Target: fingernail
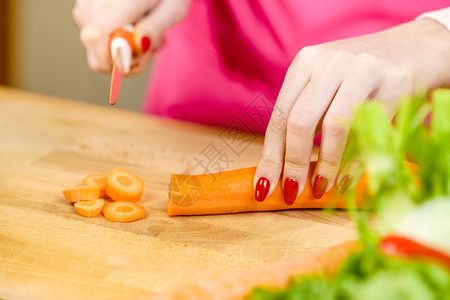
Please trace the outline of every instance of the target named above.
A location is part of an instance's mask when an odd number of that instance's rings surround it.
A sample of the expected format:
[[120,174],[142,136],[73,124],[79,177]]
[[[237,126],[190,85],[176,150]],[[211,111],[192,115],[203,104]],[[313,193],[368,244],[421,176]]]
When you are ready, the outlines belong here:
[[320,175],[317,175],[314,182],[313,191],[313,197],[316,199],[320,199],[323,195],[325,192],[326,188],[328,184],[328,180],[327,178]]
[[339,184],[337,188],[338,192],[342,194],[346,192],[350,186],[353,180],[352,176],[348,175],[347,175],[343,177]]
[[150,47],[151,41],[150,43],[150,38],[146,36],[143,36],[141,40],[141,48],[144,53],[148,51]]
[[286,178],[284,184],[284,201],[287,205],[291,205],[294,203],[297,196],[298,190],[298,183],[295,179],[291,178]]
[[270,187],[270,182],[267,178],[263,177],[260,177],[256,185],[255,192],[255,199],[260,202],[264,201],[269,191]]

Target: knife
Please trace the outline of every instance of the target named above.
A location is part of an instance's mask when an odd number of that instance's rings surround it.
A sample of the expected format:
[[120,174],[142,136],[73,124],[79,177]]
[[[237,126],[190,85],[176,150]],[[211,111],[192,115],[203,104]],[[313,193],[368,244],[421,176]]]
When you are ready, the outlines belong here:
[[136,48],[134,43],[134,39],[133,35],[134,29],[133,25],[129,24],[117,30],[111,35],[110,44],[110,51],[113,61],[113,67],[111,77],[110,92],[110,96],[109,101],[112,106],[116,103],[119,93],[123,75],[129,72],[131,68],[131,61],[134,54]]

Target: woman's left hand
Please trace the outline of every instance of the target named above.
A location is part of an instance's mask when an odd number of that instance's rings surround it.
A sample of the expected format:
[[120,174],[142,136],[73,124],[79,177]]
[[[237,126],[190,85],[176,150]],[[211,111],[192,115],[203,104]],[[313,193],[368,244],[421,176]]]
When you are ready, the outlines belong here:
[[424,19],[414,21],[373,34],[306,47],[301,50],[290,65],[275,105],[266,133],[263,152],[256,171],[254,182],[256,200],[262,201],[274,191],[282,173],[283,177],[285,203],[292,204],[297,196],[303,192],[307,179],[314,137],[321,130],[322,136],[318,162],[311,181],[314,197],[319,198],[337,182],[341,189],[347,188],[353,176],[353,185],[357,180],[357,175],[351,173],[348,168],[338,176],[339,169],[355,107],[365,101],[381,101],[388,115],[394,117],[399,100],[404,96],[442,86],[450,86],[450,31],[432,19]]

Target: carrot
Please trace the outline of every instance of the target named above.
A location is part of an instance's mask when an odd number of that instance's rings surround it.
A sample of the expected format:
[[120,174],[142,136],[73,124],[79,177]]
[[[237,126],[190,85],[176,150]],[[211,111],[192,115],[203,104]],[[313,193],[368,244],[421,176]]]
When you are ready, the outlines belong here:
[[291,261],[277,263],[270,265],[265,265],[205,280],[186,286],[176,289],[166,294],[146,295],[142,295],[142,299],[149,299],[153,300],[162,299],[168,300],[172,299],[176,300],[191,299],[213,299],[217,300],[234,299],[243,299],[252,288],[262,285],[271,288],[282,288],[287,286],[291,277],[300,274],[309,274],[320,273],[330,277],[336,272],[344,259],[352,252],[356,251],[361,246],[355,241],[349,241],[342,244],[311,253],[305,254]]
[[94,200],[100,198],[101,194],[101,191],[103,187],[102,185],[96,184],[97,185],[81,186],[75,187],[71,189],[67,189],[62,191],[63,194],[68,202],[71,203],[77,202],[83,200]]
[[[342,209],[347,207],[345,194],[341,194],[334,188],[324,195],[319,199],[315,199],[312,194],[312,190],[310,181],[312,171],[314,170],[316,162],[312,162],[308,179],[302,194],[296,198],[294,204],[290,205],[285,204],[281,182],[278,183],[272,195],[266,198],[262,203],[255,200],[253,185],[253,180],[256,168],[254,167],[229,171],[213,174],[191,175],[172,175],[171,178],[168,205],[168,216],[187,215],[195,215],[216,214],[233,213],[255,211],[270,211],[290,209],[309,208],[335,208]],[[364,195],[368,193],[366,174],[364,174],[356,186],[357,205],[361,206]]]
[[124,201],[117,201],[106,204],[103,209],[103,214],[108,221],[117,222],[129,222],[144,218],[145,214],[145,209],[138,204],[130,202]]
[[123,168],[116,168],[108,172],[106,176],[105,187],[106,194],[110,197],[115,201],[123,201],[136,202],[140,200],[143,192],[144,186],[144,182],[141,178],[129,171]]
[[104,204],[104,199],[94,199],[96,200],[80,201],[76,202],[74,205],[78,213],[79,214],[85,217],[94,217],[99,215],[102,211]]
[[108,199],[109,197],[106,193],[104,186],[105,186],[106,178],[106,174],[90,174],[92,175],[87,175],[82,181],[82,185],[92,185],[99,184],[103,186],[103,189],[102,187],[100,198],[104,199]]
[[86,185],[101,184],[105,184],[106,178],[106,174],[90,174],[92,175],[88,175],[82,179],[82,185]]

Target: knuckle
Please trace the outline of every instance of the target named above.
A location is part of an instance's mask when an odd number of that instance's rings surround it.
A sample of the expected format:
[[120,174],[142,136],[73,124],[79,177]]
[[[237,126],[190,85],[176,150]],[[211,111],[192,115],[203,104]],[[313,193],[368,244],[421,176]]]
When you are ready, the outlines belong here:
[[339,167],[341,162],[341,157],[339,157],[335,155],[326,155],[322,154],[322,155],[320,158],[320,162],[321,166],[327,169],[335,169]]
[[307,136],[308,134],[313,133],[315,128],[314,128],[313,124],[301,115],[296,115],[294,116],[290,115],[288,119],[287,130],[294,135],[299,136]]
[[267,154],[262,157],[260,162],[262,166],[263,166],[270,169],[275,169],[279,168],[281,164],[281,160],[277,159],[272,155],[267,155]]
[[334,74],[338,68],[342,74],[346,74],[352,69],[348,67],[352,64],[352,60],[355,55],[347,50],[341,49],[333,49],[331,50],[325,50],[322,54],[317,61],[317,67],[315,71],[328,74]]
[[337,49],[339,50],[335,50],[330,53],[328,58],[327,63],[332,65],[338,63],[342,63],[340,62],[345,61],[349,58],[353,56],[353,54],[347,50],[341,49]]
[[365,168],[365,164],[364,163],[360,158],[352,158],[351,162],[350,160],[350,164],[351,164],[353,168],[358,169],[363,169]]
[[98,60],[91,58],[89,59],[88,60],[88,65],[90,69],[94,71],[99,72],[105,71],[105,69],[100,63]]
[[88,61],[88,65],[91,70],[96,72],[100,72],[101,70],[101,69],[97,63],[89,62]]
[[404,96],[404,94],[409,94],[413,93],[414,87],[414,79],[411,72],[410,73],[407,69],[400,66],[389,65],[385,71],[385,74],[383,82],[385,87],[383,91],[386,93],[387,98],[396,98]]
[[306,46],[301,49],[300,50],[298,53],[301,57],[307,58],[311,58],[318,54],[319,50],[320,52],[320,47],[316,45],[317,46]]
[[390,79],[400,85],[409,85],[409,83],[413,81],[412,78],[411,73],[406,70],[402,68],[396,68],[389,73],[391,73],[391,77]]
[[349,62],[352,55],[349,51],[342,49],[325,49],[320,57],[319,62],[319,69],[324,72],[333,73],[338,67],[342,71],[346,70],[347,63]]
[[302,63],[302,62],[306,62],[309,61],[316,55],[317,51],[316,47],[312,46],[305,46],[297,53],[293,61],[294,66],[295,65],[298,65]]
[[360,54],[359,53],[358,62],[359,64],[365,66],[369,67],[373,67],[374,65],[381,64],[380,60],[372,54],[370,53],[365,52]]
[[309,168],[310,163],[309,159],[308,161],[305,161],[299,158],[300,157],[289,156],[291,155],[286,155],[285,160],[285,167],[295,171],[303,170]]
[[339,138],[343,138],[347,136],[348,132],[348,128],[342,123],[344,122],[331,121],[326,117],[323,122],[323,127],[324,135],[327,135],[333,137]]
[[80,33],[80,38],[84,45],[85,44],[86,45],[96,41],[100,36],[99,32],[97,29],[90,27],[86,27],[82,29]]
[[273,116],[270,121],[268,127],[272,133],[273,133],[277,136],[282,136],[283,138],[286,134],[286,128],[287,126],[285,118],[284,118],[280,116]]
[[88,35],[86,33],[85,29],[82,29],[80,32],[79,37],[82,43],[85,45],[88,43],[89,39]]

